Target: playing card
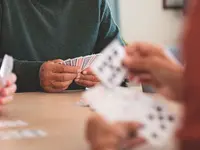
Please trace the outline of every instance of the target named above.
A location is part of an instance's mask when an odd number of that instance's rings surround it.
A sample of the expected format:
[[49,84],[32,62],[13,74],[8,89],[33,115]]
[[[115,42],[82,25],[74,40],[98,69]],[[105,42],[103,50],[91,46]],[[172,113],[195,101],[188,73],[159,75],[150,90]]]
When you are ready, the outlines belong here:
[[91,58],[91,56],[85,56],[83,62],[81,69],[82,70],[86,69],[86,66],[88,66],[88,64]]
[[0,134],[0,140],[13,140],[20,139],[33,138],[40,137],[44,137],[48,134],[42,130],[36,130],[26,129],[24,130],[17,130],[1,131]]
[[79,57],[77,58],[77,62],[76,66],[79,66],[81,68],[83,60],[83,57]]
[[175,57],[170,50],[165,50],[167,49],[163,48],[165,54],[174,62],[178,64],[180,64],[180,63]]
[[15,127],[26,126],[29,124],[21,120],[0,120],[0,129],[3,128]]
[[65,66],[66,65],[69,65],[70,67],[71,63],[71,59],[68,59],[64,61]]
[[14,61],[12,57],[8,55],[5,55],[3,59],[0,71],[0,82],[1,86],[4,86],[6,84],[4,79],[2,78],[4,78],[10,74],[12,72],[13,68],[13,63]]
[[87,68],[92,64],[97,57],[101,55],[102,54],[94,54],[92,55],[91,56],[91,57],[86,67]]
[[10,74],[12,72],[13,66],[13,58],[11,56],[7,55],[5,55],[3,59],[0,71],[0,76],[3,78]]
[[103,50],[102,55],[101,55],[95,59],[95,60],[91,66],[92,71],[96,74],[96,75],[106,87],[112,88],[120,85],[124,79],[126,75],[126,70],[122,65],[122,59],[123,59],[125,55],[125,51],[123,47],[120,45],[119,41],[115,40]]
[[82,95],[84,99],[86,99],[90,107],[105,118],[107,120],[111,122],[120,121],[135,121],[143,124],[143,127],[138,130],[138,136],[144,137],[151,146],[159,148],[167,144],[170,139],[173,138],[173,135],[178,126],[180,121],[177,115],[171,112],[166,104],[152,98],[152,97],[148,96],[143,93],[138,91],[131,87],[127,88],[118,87],[111,89],[106,89],[103,85],[99,85],[95,87],[90,89]]

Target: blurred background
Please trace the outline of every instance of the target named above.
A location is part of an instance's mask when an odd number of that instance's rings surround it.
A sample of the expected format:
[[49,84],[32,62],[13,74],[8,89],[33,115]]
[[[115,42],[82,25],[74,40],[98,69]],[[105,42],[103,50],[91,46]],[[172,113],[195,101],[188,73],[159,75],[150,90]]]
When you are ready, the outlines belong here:
[[179,37],[181,29],[183,18],[183,8],[184,0],[108,0],[110,4],[114,18],[116,22],[119,26],[123,37],[126,42],[136,41],[138,40],[142,41],[146,41],[155,43],[170,46],[174,46],[179,41]]

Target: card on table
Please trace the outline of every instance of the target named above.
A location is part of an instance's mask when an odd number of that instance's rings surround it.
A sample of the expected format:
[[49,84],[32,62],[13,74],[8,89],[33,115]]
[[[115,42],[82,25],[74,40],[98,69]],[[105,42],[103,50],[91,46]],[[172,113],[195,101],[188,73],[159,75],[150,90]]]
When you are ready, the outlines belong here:
[[25,129],[21,130],[14,130],[4,131],[0,131],[0,140],[10,140],[23,139],[36,138],[43,137],[47,136],[47,133],[45,131],[41,130],[40,130]]
[[0,120],[0,129],[2,128],[17,127],[26,126],[29,124],[21,120]]

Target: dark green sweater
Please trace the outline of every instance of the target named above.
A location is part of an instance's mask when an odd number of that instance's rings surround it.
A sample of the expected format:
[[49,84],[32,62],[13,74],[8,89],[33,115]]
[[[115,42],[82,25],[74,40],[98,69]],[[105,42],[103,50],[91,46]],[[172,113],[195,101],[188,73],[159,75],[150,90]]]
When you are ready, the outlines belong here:
[[[1,24],[0,33],[0,58],[3,58],[4,54],[8,54],[13,56],[16,59],[14,63],[14,73],[16,73],[18,78],[17,82],[18,92],[37,91],[41,90],[38,73],[41,65],[44,61],[56,59],[65,59],[92,54],[93,53],[98,53],[111,41],[118,36],[119,31],[112,18],[111,13],[106,0],[2,0],[0,11],[0,26]],[[70,89],[74,89],[81,88],[74,84]]]

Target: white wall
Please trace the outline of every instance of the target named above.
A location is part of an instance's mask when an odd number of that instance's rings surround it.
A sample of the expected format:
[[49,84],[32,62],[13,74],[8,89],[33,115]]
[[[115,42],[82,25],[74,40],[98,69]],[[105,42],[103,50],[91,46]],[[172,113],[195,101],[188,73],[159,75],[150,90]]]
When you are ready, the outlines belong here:
[[136,41],[145,41],[166,45],[174,45],[178,40],[181,29],[182,21],[183,20],[181,12],[176,12],[167,10],[163,10],[162,5],[162,0],[120,0],[120,14],[121,28],[122,34],[124,38],[127,42]]

